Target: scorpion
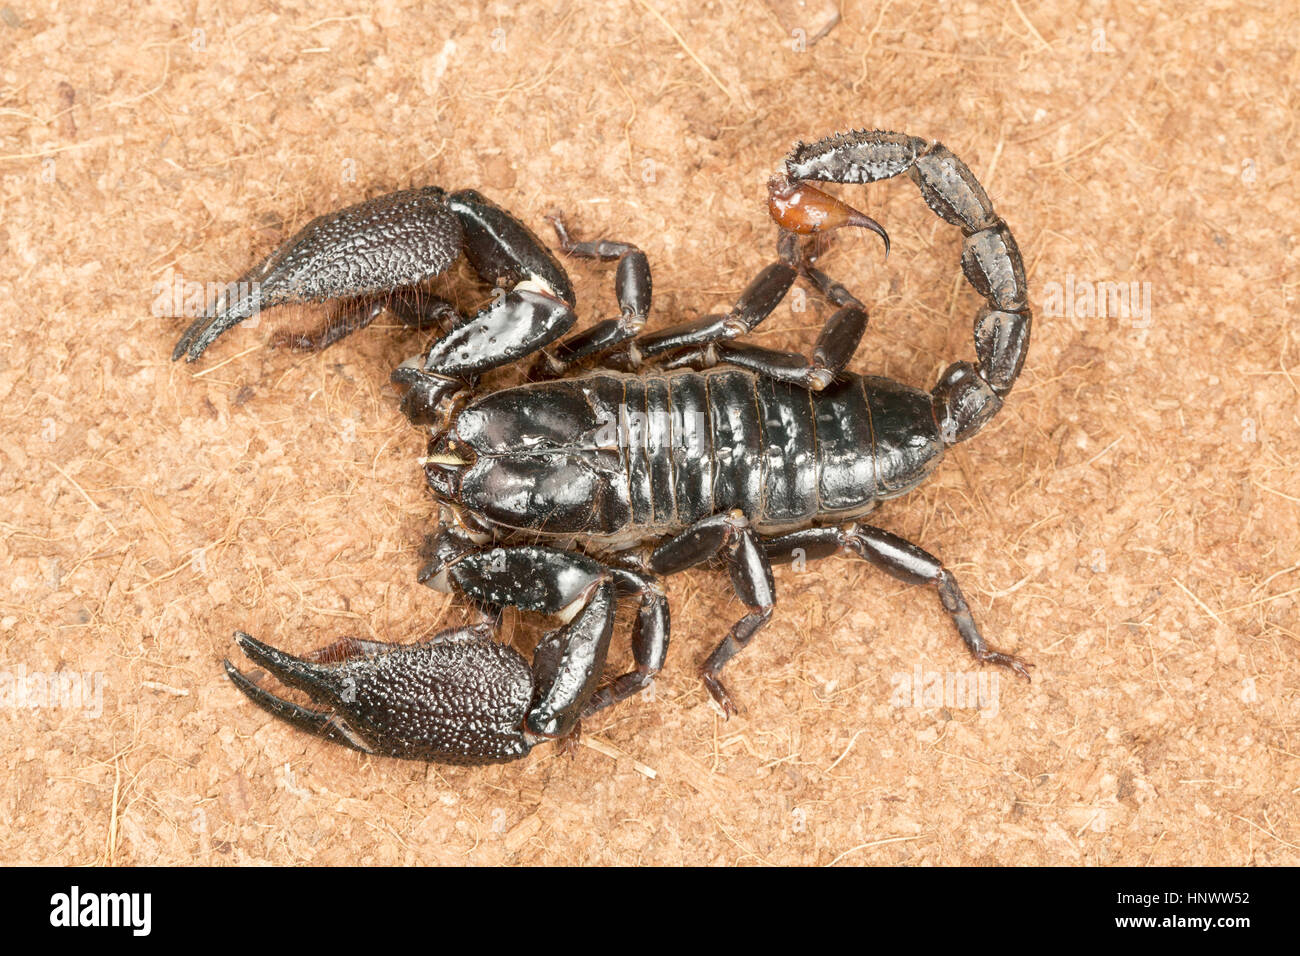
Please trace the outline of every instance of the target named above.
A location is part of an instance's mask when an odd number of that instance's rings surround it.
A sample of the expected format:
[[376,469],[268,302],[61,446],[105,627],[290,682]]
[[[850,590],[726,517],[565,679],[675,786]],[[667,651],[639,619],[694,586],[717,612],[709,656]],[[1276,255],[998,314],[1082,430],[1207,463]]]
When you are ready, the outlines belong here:
[[[569,258],[614,262],[618,314],[575,334],[575,292],[560,261],[525,224],[472,189],[448,193],[435,185],[398,191],[316,218],[225,290],[185,331],[172,356],[194,362],[217,337],[265,307],[339,300],[336,316],[312,334],[277,335],[276,344],[319,350],[386,313],[417,329],[437,329],[431,347],[393,370],[404,415],[431,435],[421,464],[440,513],[418,580],[465,598],[477,621],[408,645],[349,637],[299,657],[236,631],[243,654],[287,686],[307,693],[317,710],[274,695],[226,660],[228,678],[254,703],[302,730],[365,753],[459,764],[502,762],[523,757],[542,741],[576,742],[581,720],[646,689],[665,664],[671,619],[661,578],[708,562],[724,564],[744,611],[702,664],[703,681],[726,718],[737,711],[720,673],[770,621],[776,602],[772,565],[848,552],[905,582],[933,589],[974,659],[1028,675],[1028,662],[988,646],[951,571],[921,547],[861,520],[881,502],[910,492],[935,470],[947,447],[971,437],[1000,410],[1025,361],[1031,326],[1023,262],[1011,232],[966,164],[940,143],[879,130],[845,132],[794,147],[768,185],[768,210],[778,226],[777,259],[761,270],[728,311],[645,332],[653,292],[647,256],[634,244],[611,240],[575,241],[558,212],[550,218],[562,253]],[[845,370],[868,326],[866,306],[816,265],[828,233],[847,226],[869,230],[890,244],[882,225],[812,183],[868,184],[906,173],[932,211],[963,232],[962,271],[984,301],[973,322],[977,362],[951,363],[931,391]],[[739,341],[771,315],[799,276],[834,306],[808,357]],[[498,285],[493,300],[470,316],[421,287],[463,257],[481,280]],[[530,660],[496,636],[506,607],[554,616],[558,626],[542,635]],[[619,600],[637,601],[631,632],[632,669],[602,684]],[[484,374],[526,358],[531,363],[525,383],[489,391],[479,385]]]

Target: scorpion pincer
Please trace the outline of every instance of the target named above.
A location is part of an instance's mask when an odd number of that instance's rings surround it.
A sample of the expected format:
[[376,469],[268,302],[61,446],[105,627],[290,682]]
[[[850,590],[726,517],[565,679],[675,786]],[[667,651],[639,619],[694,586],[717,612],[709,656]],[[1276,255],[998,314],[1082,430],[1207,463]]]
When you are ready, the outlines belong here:
[[[249,659],[314,700],[310,708],[273,695],[226,661],[227,675],[253,702],[304,730],[364,752],[456,764],[518,759],[543,740],[574,738],[581,720],[644,689],[665,664],[671,620],[661,578],[713,560],[724,564],[744,611],[703,663],[703,682],[726,715],[736,711],[721,671],[768,623],[776,603],[772,565],[847,551],[900,580],[933,588],[973,657],[1028,675],[1026,662],[988,647],[952,574],[927,550],[861,520],[882,501],[913,490],[937,467],[946,447],[972,436],[1000,410],[1024,363],[1031,326],[1023,263],[1015,240],[966,164],[941,144],[889,131],[855,131],[796,146],[769,185],[769,208],[779,228],[776,260],[761,270],[727,312],[644,332],[653,291],[647,256],[632,243],[574,240],[559,217],[552,218],[561,251],[569,258],[614,262],[618,314],[575,334],[574,291],[561,263],[525,225],[477,193],[426,187],[389,194],[315,219],[239,280],[183,334],[172,357],[196,360],[219,335],[261,309],[285,303],[343,300],[337,319],[314,334],[278,337],[279,344],[318,350],[387,312],[411,326],[439,328],[430,349],[394,370],[406,416],[431,434],[423,467],[441,516],[420,581],[464,596],[478,612],[476,622],[417,643],[397,644],[347,638],[299,658],[237,631],[236,640]],[[877,222],[811,184],[816,181],[863,185],[907,173],[935,214],[962,230],[962,271],[985,302],[973,321],[977,362],[954,362],[931,391],[845,370],[868,325],[865,305],[815,265],[825,233],[850,226],[888,236]],[[809,357],[742,341],[775,310],[799,276],[834,306]],[[508,290],[468,317],[421,286],[463,256],[479,276]],[[541,638],[530,661],[495,636],[503,607],[554,615],[559,625]],[[619,600],[635,600],[631,670],[601,685]],[[494,390],[479,384],[486,373],[524,359],[532,360],[528,383]]]

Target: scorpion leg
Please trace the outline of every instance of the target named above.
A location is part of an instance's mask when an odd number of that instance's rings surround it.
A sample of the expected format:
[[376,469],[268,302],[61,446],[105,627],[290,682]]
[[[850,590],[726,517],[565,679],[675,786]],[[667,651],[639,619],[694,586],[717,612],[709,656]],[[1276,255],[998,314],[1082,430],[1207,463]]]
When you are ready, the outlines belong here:
[[905,583],[928,586],[936,590],[942,603],[972,655],[980,662],[1005,666],[1029,680],[1028,667],[1033,666],[1020,658],[991,649],[977,627],[955,578],[940,560],[919,547],[885,530],[871,526],[851,525],[845,528],[813,528],[765,540],[762,545],[770,560],[784,563],[796,557],[815,559],[826,557],[842,549],[848,550]]
[[817,342],[812,360],[797,352],[776,350],[747,343],[723,342],[684,349],[664,363],[666,369],[685,367],[700,369],[724,363],[747,369],[780,381],[801,386],[817,392],[825,389],[845,367],[855,351],[865,331],[868,319],[865,309],[847,305],[833,314],[827,322]]
[[800,272],[824,297],[838,308],[824,324],[814,348],[813,363],[833,376],[844,370],[859,346],[868,322],[865,305],[844,286],[813,265],[813,257],[808,257],[799,261]]
[[834,376],[825,369],[816,367],[804,356],[796,352],[776,350],[744,343],[719,343],[714,345],[690,347],[672,356],[662,367],[669,370],[679,368],[706,369],[724,363],[747,369],[775,379],[819,391],[831,383]]
[[906,583],[926,585],[936,590],[944,607],[973,656],[982,663],[993,663],[1009,668],[1029,680],[1028,663],[1019,658],[990,649],[975,623],[955,578],[937,558],[915,545],[882,529],[870,526],[861,526],[845,531],[845,544],[865,560]]
[[649,358],[664,352],[690,346],[700,346],[741,336],[750,332],[766,319],[784,298],[796,277],[796,271],[783,261],[766,266],[743,291],[730,312],[725,315],[708,315],[696,320],[680,323],[663,330],[643,336],[636,344],[642,356]]
[[781,261],[766,268],[743,293],[737,305],[728,316],[709,316],[643,337],[634,344],[646,358],[665,351],[678,351],[667,367],[708,367],[722,361],[814,390],[823,390],[848,363],[859,343],[867,325],[867,313],[859,301],[842,286],[817,273],[824,281],[823,290],[840,308],[828,319],[817,341],[811,361],[800,354],[729,341],[750,332],[773,311],[800,272],[807,272],[798,247],[798,236],[825,232],[846,226],[866,228],[882,236],[888,254],[889,238],[883,227],[859,211],[805,183],[794,183],[778,177],[769,187],[772,215],[784,229],[777,246]]
[[818,391],[827,387],[846,366],[856,350],[866,329],[868,318],[865,308],[848,290],[819,271],[805,264],[794,255],[794,268],[809,277],[838,308],[826,322],[815,345],[812,360],[797,352],[776,350],[747,343],[720,341],[694,345],[681,349],[664,363],[665,368],[689,367],[696,369],[710,368],[721,362],[748,369],[775,379]]
[[332,299],[372,295],[419,283],[446,271],[462,252],[464,230],[445,192],[435,186],[381,196],[314,219],[261,262],[228,287],[218,300],[189,326],[174,348],[173,359],[196,360],[219,335],[265,308],[293,302],[322,302]]
[[811,264],[804,264],[801,269],[801,273],[812,282],[815,287],[830,301],[839,307],[852,306],[865,310],[865,306],[845,287]]
[[769,538],[763,539],[762,546],[770,562],[778,564],[786,564],[798,560],[804,561],[817,560],[831,556],[845,546],[844,533],[837,527],[815,527]]
[[623,674],[594,694],[581,715],[585,717],[634,695],[648,687],[664,664],[669,643],[670,617],[667,599],[662,587],[655,578],[615,568],[614,573],[620,584],[620,593],[641,594],[641,600],[632,636],[632,647],[635,666],[633,670]]
[[757,632],[769,621],[775,604],[775,592],[770,565],[757,536],[742,513],[735,511],[705,518],[659,547],[651,554],[649,562],[652,572],[668,575],[695,566],[717,556],[723,557],[728,567],[734,589],[748,610],[712,652],[702,668],[702,677],[711,695],[727,717],[736,713],[736,706],[720,679],[720,673],[725,664],[749,643]]
[[765,267],[745,289],[730,312],[725,315],[709,315],[642,336],[633,343],[642,357],[649,358],[665,352],[692,346],[705,346],[715,342],[735,338],[750,332],[769,316],[786,295],[796,276],[796,270],[784,262],[776,262]]
[[549,216],[563,252],[570,257],[618,262],[615,279],[615,289],[620,315],[603,321],[559,343],[552,352],[543,352],[533,370],[535,374],[550,377],[562,375],[574,366],[609,352],[638,335],[645,326],[651,305],[652,287],[650,267],[645,253],[633,244],[609,240],[578,242],[571,239],[562,217],[558,215]]

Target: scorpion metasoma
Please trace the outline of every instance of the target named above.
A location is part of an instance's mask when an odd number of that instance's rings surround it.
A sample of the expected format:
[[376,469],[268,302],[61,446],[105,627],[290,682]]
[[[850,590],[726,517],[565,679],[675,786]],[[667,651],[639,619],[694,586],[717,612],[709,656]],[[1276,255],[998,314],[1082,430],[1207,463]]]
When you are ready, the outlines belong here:
[[[1000,409],[1025,360],[1031,324],[1023,265],[1015,240],[966,164],[941,144],[887,131],[855,131],[796,146],[769,185],[769,211],[780,228],[777,260],[762,270],[727,312],[643,333],[651,303],[651,276],[645,253],[623,241],[573,241],[558,215],[551,220],[566,256],[615,262],[618,315],[567,337],[576,320],[573,287],[558,260],[525,225],[477,193],[426,187],[394,192],[315,219],[232,286],[185,331],[172,356],[196,360],[219,335],[262,309],[285,303],[346,299],[336,318],[316,333],[279,339],[299,348],[322,348],[387,311],[410,325],[442,329],[427,353],[396,368],[405,416],[432,433],[423,468],[441,514],[420,581],[464,596],[479,610],[477,622],[409,645],[348,638],[298,658],[237,631],[243,653],[285,684],[308,693],[318,710],[275,696],[226,661],[227,675],[252,701],[299,728],[367,753],[458,763],[519,759],[541,740],[573,739],[583,718],[646,688],[665,663],[670,615],[660,578],[715,559],[724,563],[745,611],[703,664],[703,680],[726,715],[736,710],[719,674],[769,621],[775,604],[772,564],[848,551],[903,581],[933,587],[974,658],[1028,675],[1026,662],[988,647],[952,574],[933,555],[885,530],[858,522],[881,501],[911,491],[935,469],[947,446],[971,437]],[[952,363],[931,392],[845,370],[868,324],[863,303],[815,265],[823,233],[858,226],[890,239],[878,223],[810,182],[867,183],[908,173],[933,211],[963,232],[962,271],[985,301],[973,324],[977,362]],[[800,275],[835,307],[809,358],[738,341],[768,317]],[[463,256],[480,277],[501,287],[490,303],[468,318],[421,286]],[[560,625],[540,638],[531,661],[495,637],[503,607],[557,616]],[[619,599],[639,600],[632,632],[633,669],[601,685]],[[495,391],[478,387],[483,374],[528,357],[533,363],[528,383]]]

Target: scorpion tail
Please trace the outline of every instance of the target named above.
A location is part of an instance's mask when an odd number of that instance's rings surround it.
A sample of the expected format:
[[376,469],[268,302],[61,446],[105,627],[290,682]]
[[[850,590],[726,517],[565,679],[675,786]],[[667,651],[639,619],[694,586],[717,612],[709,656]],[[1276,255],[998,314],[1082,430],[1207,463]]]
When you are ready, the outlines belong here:
[[[797,195],[813,188],[804,185],[804,180],[865,184],[907,173],[920,190],[929,208],[946,221],[960,227],[965,238],[961,265],[970,284],[986,301],[975,317],[974,331],[978,363],[958,362],[948,367],[933,390],[935,414],[944,442],[950,444],[968,439],[999,411],[1023,366],[1028,347],[1032,321],[1021,254],[1008,226],[995,212],[988,195],[966,164],[941,144],[889,131],[857,131],[837,134],[810,144],[799,143],[785,160],[784,190]],[[824,216],[823,229],[862,224],[832,205]],[[826,195],[817,190],[805,209],[816,210],[827,205],[816,198]],[[773,217],[786,228],[799,233],[779,216],[774,192]]]

